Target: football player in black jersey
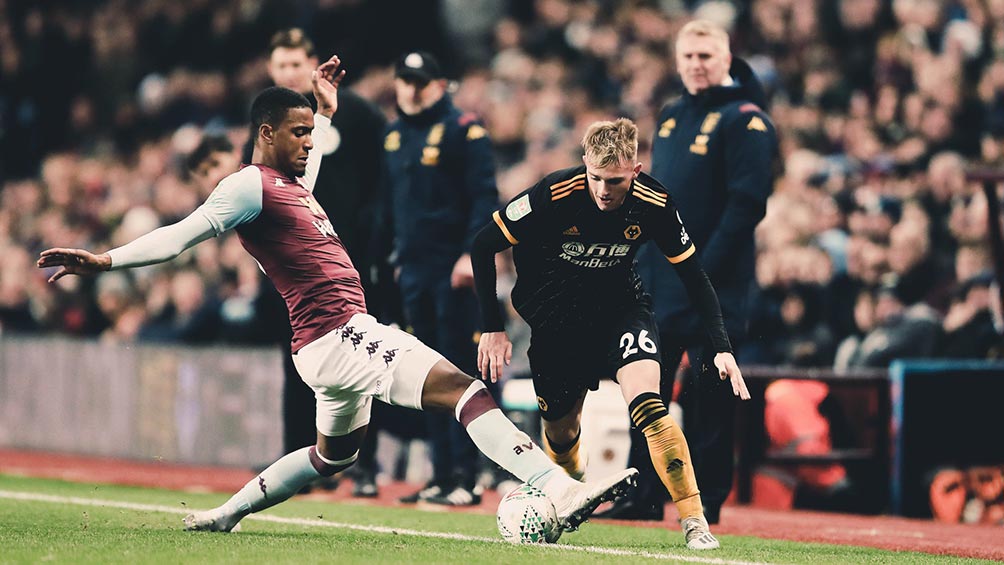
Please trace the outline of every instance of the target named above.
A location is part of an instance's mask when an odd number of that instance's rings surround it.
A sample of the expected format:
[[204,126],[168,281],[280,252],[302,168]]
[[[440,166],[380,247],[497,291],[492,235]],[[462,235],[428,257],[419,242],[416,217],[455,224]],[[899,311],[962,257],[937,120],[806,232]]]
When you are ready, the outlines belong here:
[[583,137],[583,166],[553,172],[493,214],[493,220],[476,236],[471,255],[484,324],[477,357],[482,376],[496,381],[512,356],[496,294],[495,254],[512,246],[518,280],[511,294],[514,307],[531,327],[530,361],[538,402],[544,422],[542,444],[551,457],[574,477],[582,477],[586,463],[579,446],[581,412],[586,390],[596,390],[600,378],[614,377],[619,383],[634,425],[645,433],[654,467],[677,505],[689,548],[712,549],[719,547],[706,522],[686,440],[659,393],[660,371],[659,333],[649,302],[632,263],[640,245],[653,239],[683,281],[717,351],[714,361],[721,379],[730,379],[734,394],[746,400],[750,396],[731,351],[717,297],[697,257],[696,250],[668,193],[655,179],[641,172],[642,164],[637,161],[637,127],[628,119],[592,123]]

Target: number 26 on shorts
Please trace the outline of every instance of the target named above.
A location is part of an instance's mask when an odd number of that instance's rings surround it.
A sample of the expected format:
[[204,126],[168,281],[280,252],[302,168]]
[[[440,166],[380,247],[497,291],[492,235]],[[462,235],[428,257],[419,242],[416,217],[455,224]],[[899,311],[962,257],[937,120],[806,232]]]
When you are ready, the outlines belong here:
[[656,343],[649,338],[647,330],[642,330],[638,333],[637,340],[637,347],[635,347],[636,343],[634,334],[630,332],[626,332],[621,336],[619,346],[624,349],[622,356],[625,359],[639,351],[639,347],[644,351],[648,353],[653,354],[657,352]]

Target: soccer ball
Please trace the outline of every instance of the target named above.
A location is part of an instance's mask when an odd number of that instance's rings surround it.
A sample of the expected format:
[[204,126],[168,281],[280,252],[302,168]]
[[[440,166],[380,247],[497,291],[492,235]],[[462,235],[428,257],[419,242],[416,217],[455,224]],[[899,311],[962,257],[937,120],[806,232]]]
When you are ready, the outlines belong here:
[[497,527],[503,539],[514,544],[539,544],[556,542],[562,533],[553,504],[541,491],[527,484],[523,483],[505,495],[499,505],[497,513]]

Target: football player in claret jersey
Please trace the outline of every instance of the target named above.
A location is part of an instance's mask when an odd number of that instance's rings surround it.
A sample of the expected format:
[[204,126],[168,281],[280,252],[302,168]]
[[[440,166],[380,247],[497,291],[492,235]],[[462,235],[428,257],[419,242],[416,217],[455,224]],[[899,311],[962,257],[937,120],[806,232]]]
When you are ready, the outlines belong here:
[[586,462],[579,441],[582,406],[587,390],[596,389],[600,378],[616,377],[635,425],[644,432],[655,469],[677,505],[689,548],[710,549],[719,547],[706,522],[686,440],[659,394],[660,371],[659,334],[649,301],[634,270],[633,259],[640,245],[651,239],[675,267],[700,313],[717,352],[714,362],[722,379],[730,378],[734,394],[748,400],[749,394],[733,356],[715,292],[696,257],[694,246],[671,199],[659,183],[641,171],[642,164],[637,162],[637,128],[630,120],[622,118],[613,122],[595,122],[583,137],[584,165],[554,172],[494,213],[492,220],[477,236],[472,253],[475,281],[484,320],[478,360],[482,377],[497,380],[512,354],[496,295],[495,253],[512,246],[517,275],[512,294],[513,306],[531,327],[530,361],[535,389],[544,423],[542,442],[549,455],[573,477],[582,477]]
[[555,505],[563,529],[574,530],[601,503],[618,497],[634,484],[636,468],[584,484],[569,477],[502,414],[480,380],[474,380],[411,335],[379,323],[366,313],[360,278],[325,213],[311,195],[321,156],[313,149],[312,132],[316,123],[326,126],[337,107],[337,88],[344,74],[334,56],[315,70],[312,81],[319,108],[315,116],[303,95],[278,86],[261,91],[251,106],[251,124],[255,142],[253,164],[223,179],[202,206],[180,222],[149,233],[121,247],[97,255],[81,249],[54,248],[42,252],[38,267],[59,267],[49,282],[70,274],[87,274],[165,262],[204,240],[234,228],[246,250],[254,256],[286,301],[293,330],[292,345],[296,367],[303,380],[315,391],[317,406],[317,444],[285,455],[253,479],[219,508],[187,515],[184,527],[194,530],[231,531],[244,516],[284,501],[314,480],[344,470],[354,463],[368,424],[372,399],[419,409],[451,410],[480,450],[499,465],[546,494]]

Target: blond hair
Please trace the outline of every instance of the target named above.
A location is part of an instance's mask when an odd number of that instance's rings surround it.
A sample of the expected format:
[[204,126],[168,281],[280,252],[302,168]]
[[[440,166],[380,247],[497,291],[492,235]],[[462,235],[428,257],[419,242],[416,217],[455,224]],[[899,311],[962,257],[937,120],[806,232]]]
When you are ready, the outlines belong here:
[[691,21],[681,28],[677,35],[677,43],[682,38],[686,36],[709,37],[714,40],[723,49],[725,53],[730,53],[730,42],[728,34],[723,28],[709,20],[698,19]]
[[586,159],[597,168],[604,168],[615,164],[629,163],[633,165],[637,156],[638,144],[638,128],[630,119],[620,118],[615,121],[601,121],[595,122],[588,127],[581,143],[584,150]]

